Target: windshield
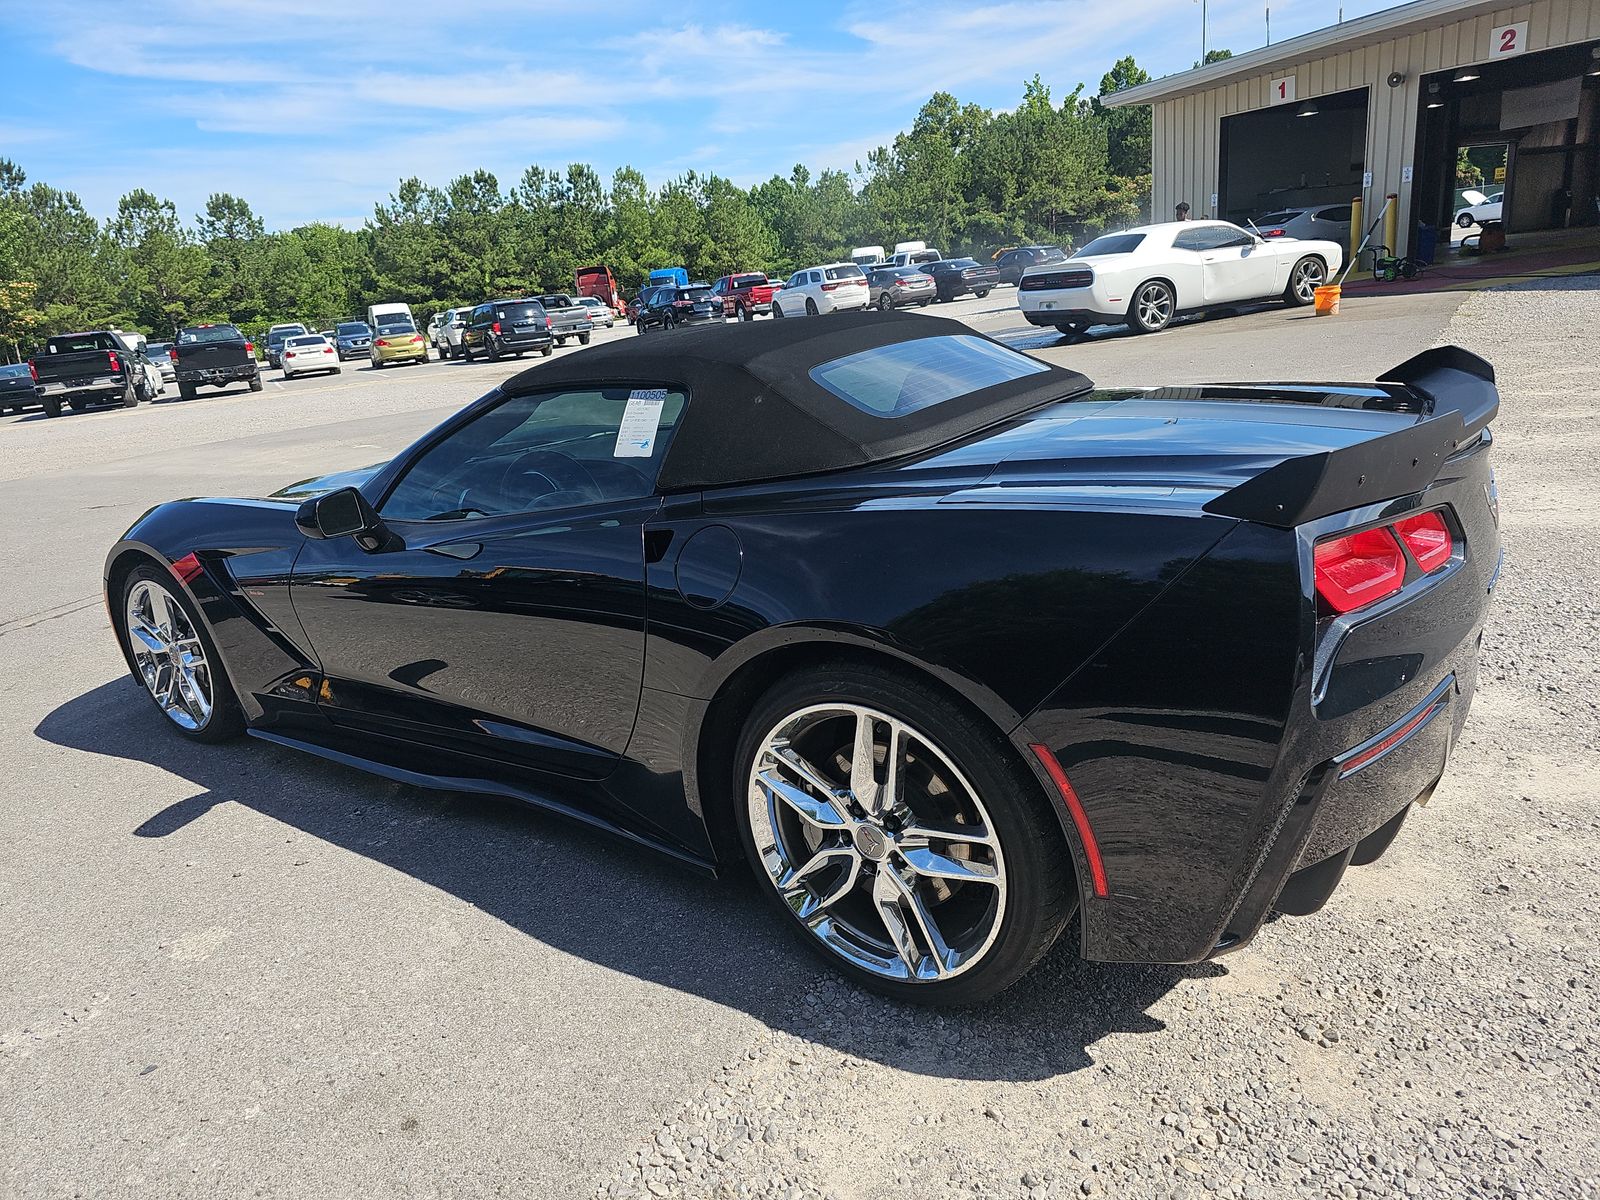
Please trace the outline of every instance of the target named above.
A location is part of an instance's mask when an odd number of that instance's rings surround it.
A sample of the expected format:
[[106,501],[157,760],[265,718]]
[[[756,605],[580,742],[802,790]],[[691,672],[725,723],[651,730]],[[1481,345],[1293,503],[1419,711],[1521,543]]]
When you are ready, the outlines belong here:
[[233,325],[213,325],[180,330],[178,345],[184,345],[243,340],[242,334]]
[[809,376],[821,386],[862,411],[881,417],[899,417],[957,397],[1048,370],[1045,364],[974,334],[917,339],[866,350],[812,368]]
[[1132,252],[1143,242],[1145,235],[1126,233],[1105,235],[1093,240],[1075,252],[1073,257],[1078,258],[1102,255],[1123,254]]

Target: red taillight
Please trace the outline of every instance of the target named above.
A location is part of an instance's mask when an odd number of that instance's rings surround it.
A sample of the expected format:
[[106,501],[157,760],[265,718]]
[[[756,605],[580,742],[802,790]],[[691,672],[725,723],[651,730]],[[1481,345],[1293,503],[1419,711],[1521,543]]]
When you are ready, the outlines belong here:
[[[178,353],[176,347],[170,347],[167,352],[169,357],[173,363],[177,363],[178,359]],[[247,351],[251,349],[250,345],[247,343],[246,347]]]
[[1318,544],[1314,551],[1314,573],[1317,592],[1335,613],[1349,613],[1398,592],[1404,581],[1405,557],[1389,528],[1377,528],[1338,537]]
[[113,351],[108,351],[109,369],[113,372],[120,370],[120,363],[117,354]]
[[[245,348],[247,353],[253,355],[254,351],[254,346],[252,342],[246,341]],[[175,349],[172,352],[175,362],[177,358],[177,353]]]
[[424,341],[423,337],[420,335],[414,335],[408,340],[413,344],[418,344]]
[[34,383],[38,383],[38,376],[36,368],[31,359],[28,364],[31,376]]
[[1395,523],[1394,528],[1399,537],[1424,572],[1430,572],[1448,563],[1453,553],[1453,544],[1451,534],[1439,511],[1431,511],[1405,518]]
[[333,347],[326,347],[322,350],[324,354],[330,354],[334,353]]
[[499,320],[491,323],[491,332],[498,334],[501,332],[501,326]]
[[821,286],[821,290],[828,292],[835,290],[842,285],[838,282],[831,283],[823,283]]
[[296,356],[295,352],[291,351],[286,351],[284,357],[294,357]]
[[1262,236],[1269,238],[1280,237],[1285,236],[1286,232],[1283,228],[1265,230]]
[[191,582],[202,573],[202,567],[195,553],[191,552],[172,563],[172,571],[185,585]]
[[546,328],[549,329],[553,328],[553,319],[547,315],[545,319]]
[[380,338],[374,343],[379,347],[387,348],[390,344],[386,339]]
[[1079,835],[1090,872],[1094,895],[1101,897],[1108,896],[1108,884],[1100,851],[1085,811],[1061,764],[1054,753],[1044,744],[1031,744],[1031,748],[1053,782],[1067,807]]

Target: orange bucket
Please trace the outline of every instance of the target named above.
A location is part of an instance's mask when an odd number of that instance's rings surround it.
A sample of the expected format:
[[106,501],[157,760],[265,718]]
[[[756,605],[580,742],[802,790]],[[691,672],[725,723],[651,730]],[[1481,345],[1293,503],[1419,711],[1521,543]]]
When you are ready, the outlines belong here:
[[1320,286],[1314,289],[1314,311],[1316,316],[1338,315],[1342,289],[1339,284]]

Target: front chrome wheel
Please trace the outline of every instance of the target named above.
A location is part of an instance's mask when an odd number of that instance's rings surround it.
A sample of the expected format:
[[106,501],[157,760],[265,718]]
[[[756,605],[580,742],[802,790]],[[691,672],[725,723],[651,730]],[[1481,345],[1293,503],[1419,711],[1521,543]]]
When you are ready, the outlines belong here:
[[152,580],[140,579],[127,592],[124,611],[125,630],[137,673],[156,703],[172,721],[186,731],[197,732],[208,726],[214,710],[214,680],[204,645],[181,603],[166,587]]
[[1008,896],[1006,866],[994,824],[978,793],[948,755],[925,734],[881,710],[857,704],[833,703],[804,707],[783,718],[759,741],[747,781],[748,818],[757,858],[784,904],[829,951],[856,967],[884,980],[915,984],[945,981],[975,967],[991,949],[1001,928]]

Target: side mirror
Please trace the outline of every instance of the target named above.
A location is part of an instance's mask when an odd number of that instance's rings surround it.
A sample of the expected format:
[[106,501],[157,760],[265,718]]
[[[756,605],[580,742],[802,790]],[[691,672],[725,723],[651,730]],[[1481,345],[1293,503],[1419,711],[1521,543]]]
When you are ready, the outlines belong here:
[[353,535],[364,550],[375,550],[387,539],[387,533],[381,518],[357,488],[346,487],[309,499],[301,504],[296,513],[296,525],[303,535],[320,540]]

